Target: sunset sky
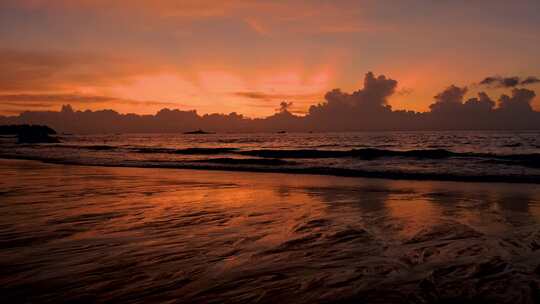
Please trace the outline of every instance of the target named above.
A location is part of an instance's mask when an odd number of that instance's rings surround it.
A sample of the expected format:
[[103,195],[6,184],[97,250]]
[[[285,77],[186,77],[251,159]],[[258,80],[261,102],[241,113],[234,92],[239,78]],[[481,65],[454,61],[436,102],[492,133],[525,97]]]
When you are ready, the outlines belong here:
[[[483,89],[496,98],[510,89],[482,87],[477,84],[487,76],[540,76],[540,0],[481,0],[311,1],[267,1],[147,0],[0,0],[0,114],[13,115],[25,110],[58,110],[62,104],[71,103],[75,109],[113,109],[123,113],[153,113],[162,108],[197,109],[199,113],[228,113],[234,111],[253,117],[271,115],[283,99],[294,103],[293,112],[303,113],[312,105],[322,101],[325,92],[336,87],[350,92],[362,87],[363,75],[369,71],[396,79],[399,83],[397,92],[390,101],[393,108],[426,111],[434,96],[451,84],[469,87],[469,96]],[[538,96],[533,106],[540,110]],[[538,83],[530,89],[540,89]]]

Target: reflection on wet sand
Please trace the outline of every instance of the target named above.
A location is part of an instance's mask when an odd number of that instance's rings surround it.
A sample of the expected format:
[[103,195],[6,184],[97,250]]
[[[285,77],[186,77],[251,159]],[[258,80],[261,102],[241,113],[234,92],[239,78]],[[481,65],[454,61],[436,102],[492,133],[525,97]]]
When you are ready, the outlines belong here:
[[4,177],[0,182],[0,234],[1,300],[12,302],[150,302],[225,303],[248,302],[271,303],[279,301],[298,303],[329,302],[399,303],[460,302],[532,303],[540,299],[538,269],[540,262],[540,186],[526,185],[401,181],[274,174],[152,169],[82,167],[19,161],[0,161],[0,167]]

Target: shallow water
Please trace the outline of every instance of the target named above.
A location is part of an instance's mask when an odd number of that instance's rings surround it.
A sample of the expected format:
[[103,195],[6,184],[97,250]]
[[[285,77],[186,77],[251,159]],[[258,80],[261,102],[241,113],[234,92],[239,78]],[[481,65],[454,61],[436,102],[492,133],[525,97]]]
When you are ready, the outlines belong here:
[[540,185],[402,181],[298,175],[179,170],[89,167],[0,160],[0,203],[0,299],[4,303],[42,302],[213,303],[337,303],[427,303],[438,302],[535,303],[540,299]]
[[37,159],[50,162],[77,164],[138,167],[190,168],[307,173],[370,177],[387,177],[396,179],[461,180],[540,183],[540,131],[516,132],[449,131],[445,132],[364,132],[342,133],[299,133],[273,134],[269,133],[188,135],[182,134],[120,134],[98,135],[61,135],[62,144],[17,145],[14,139],[5,138],[0,140],[0,158]]

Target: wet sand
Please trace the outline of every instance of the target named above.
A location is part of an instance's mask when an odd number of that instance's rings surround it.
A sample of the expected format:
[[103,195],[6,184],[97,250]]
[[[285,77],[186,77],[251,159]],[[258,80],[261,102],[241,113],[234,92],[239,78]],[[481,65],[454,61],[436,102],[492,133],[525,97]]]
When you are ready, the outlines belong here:
[[32,161],[0,160],[0,281],[0,300],[4,303],[44,302],[187,303],[528,303],[540,302],[540,185],[518,184],[403,181],[306,175],[167,169],[113,168],[46,164]]

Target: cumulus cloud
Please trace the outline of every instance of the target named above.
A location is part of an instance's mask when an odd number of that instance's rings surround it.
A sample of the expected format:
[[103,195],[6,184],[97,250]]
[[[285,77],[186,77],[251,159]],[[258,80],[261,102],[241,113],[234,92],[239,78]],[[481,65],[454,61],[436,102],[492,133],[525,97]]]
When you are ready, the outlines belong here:
[[500,102],[500,109],[506,111],[527,112],[531,112],[532,110],[531,103],[536,95],[534,91],[526,89],[513,89],[511,96],[506,95],[502,95],[499,100]]
[[335,89],[325,94],[325,98],[326,102],[317,106],[312,107],[312,110],[324,111],[325,108],[341,108],[347,110],[347,108],[359,109],[390,108],[390,107],[387,103],[390,96],[394,93],[397,86],[397,81],[389,78],[383,75],[376,77],[372,72],[368,72],[365,76],[364,81],[364,87],[350,94],[342,91],[339,89]]
[[486,113],[494,109],[496,104],[485,92],[479,92],[477,97],[470,98],[464,101],[464,98],[468,91],[468,87],[459,87],[452,85],[435,96],[435,102],[429,106],[432,114],[451,114],[446,118],[456,119],[456,117],[450,115],[477,115],[480,113]]
[[468,89],[465,87],[461,88],[454,85],[450,85],[447,89],[435,96],[435,103],[431,104],[430,107],[431,111],[436,112],[440,112],[449,110],[457,108],[462,105],[464,96],[467,92]]
[[365,75],[363,88],[351,93],[344,92],[339,89],[332,90],[325,94],[325,101],[316,105],[311,106],[306,117],[307,123],[312,129],[319,130],[348,130],[372,128],[384,128],[383,124],[387,120],[387,116],[392,114],[391,106],[388,103],[388,98],[395,93],[398,82],[383,75],[375,76],[371,71]]
[[[284,101],[279,104],[278,113],[265,118],[252,119],[236,114],[226,115],[222,114],[198,115],[196,111],[162,110],[155,115],[124,115],[111,111],[78,111],[42,112],[36,111],[26,112],[16,117],[0,118],[0,123],[29,123],[48,124],[61,131],[98,132],[176,132],[197,129],[216,131],[226,131],[249,132],[287,130],[292,131],[349,131],[372,130],[540,130],[540,112],[534,111],[531,104],[536,95],[534,91],[523,88],[514,88],[510,95],[503,94],[498,100],[498,106],[488,94],[481,92],[475,97],[466,98],[468,87],[450,86],[434,96],[434,101],[428,112],[419,113],[410,111],[392,111],[386,100],[395,93],[398,82],[383,75],[377,76],[370,72],[365,75],[363,88],[351,93],[344,92],[338,89],[331,90],[325,96],[325,101],[310,108],[305,116],[295,116],[292,102]],[[65,101],[76,96],[0,96],[0,101],[18,100],[35,103],[38,109],[42,100],[58,100]],[[256,99],[266,98],[263,93],[247,96]],[[105,100],[109,97],[101,97]]]
[[479,94],[478,92],[478,97],[471,98],[467,100],[464,104],[465,107],[470,110],[475,112],[482,111],[490,111],[495,107],[496,103],[484,92],[480,92]]
[[394,93],[398,83],[396,80],[390,79],[383,75],[380,75],[376,78],[373,73],[370,72],[366,74],[364,81],[364,88],[353,93],[353,97],[358,101],[358,105],[374,105],[383,106],[387,105],[387,98]]
[[504,88],[510,88],[515,87],[519,85],[528,85],[538,83],[540,82],[540,79],[534,76],[530,76],[524,79],[517,76],[509,77],[494,76],[490,76],[483,79],[479,84],[491,87]]

